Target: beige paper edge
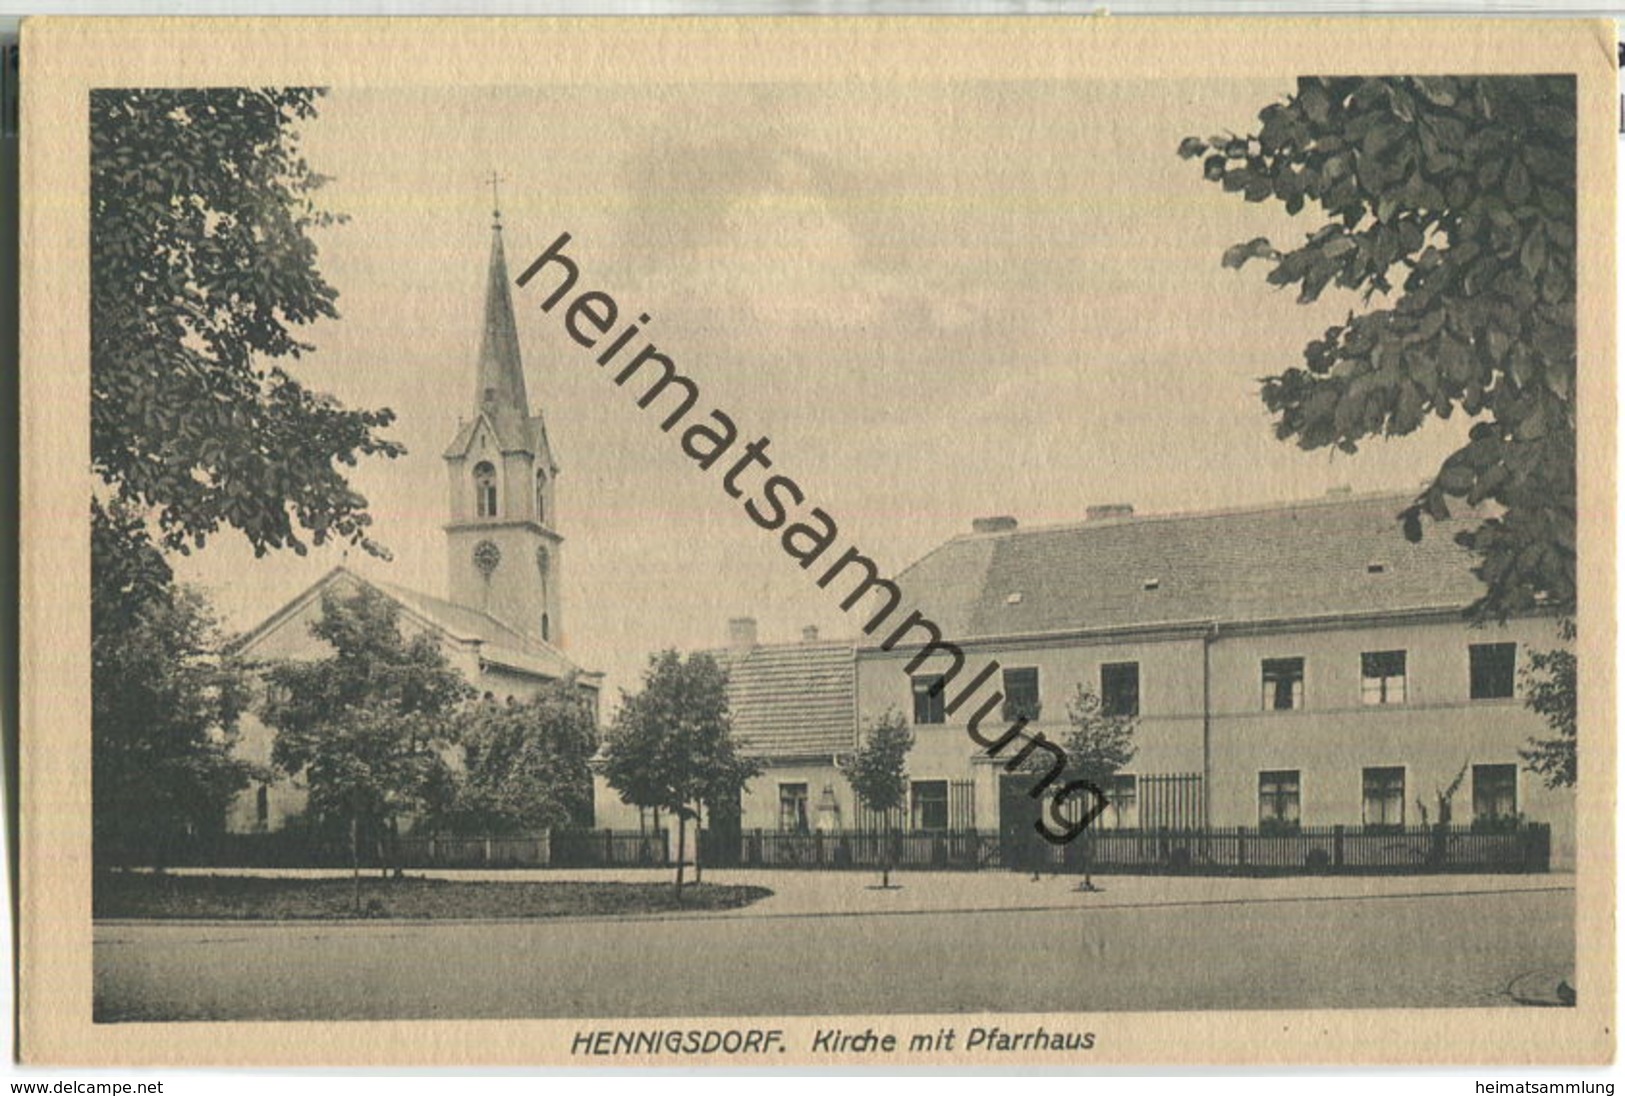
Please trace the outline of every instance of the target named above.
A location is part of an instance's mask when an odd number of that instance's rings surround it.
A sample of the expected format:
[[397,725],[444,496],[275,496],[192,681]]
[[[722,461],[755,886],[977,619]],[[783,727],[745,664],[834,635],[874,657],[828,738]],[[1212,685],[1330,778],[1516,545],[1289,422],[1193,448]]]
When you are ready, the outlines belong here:
[[[947,19],[206,20],[34,19],[25,23],[22,138],[21,831],[19,1053],[25,1062],[94,1065],[586,1065],[567,1049],[580,1021],[91,1024],[87,479],[87,89],[99,86],[246,84],[492,85],[537,82],[839,81],[888,74],[972,79],[1284,75],[1324,72],[1574,72],[1578,74],[1580,199],[1580,374],[1581,594],[1582,705],[1588,730],[1578,798],[1577,965],[1587,975],[1577,1009],[1108,1013],[1064,1018],[1098,1037],[1086,1058],[894,1054],[881,1061],[790,1052],[774,1065],[1177,1065],[1600,1063],[1613,1058],[1615,738],[1598,730],[1614,726],[1615,333],[1614,316],[1615,28],[1610,21],[1415,20]],[[943,1016],[841,1017],[847,1029],[873,1023],[900,1036],[939,1029]],[[614,1067],[756,1065],[721,1056],[599,1059]],[[793,1048],[831,1017],[739,1018],[783,1028]],[[1006,1028],[1059,1023],[1061,1016],[992,1016]],[[621,1019],[590,1024],[615,1031],[648,1025]],[[698,1027],[729,1027],[729,1018],[704,1017]]]

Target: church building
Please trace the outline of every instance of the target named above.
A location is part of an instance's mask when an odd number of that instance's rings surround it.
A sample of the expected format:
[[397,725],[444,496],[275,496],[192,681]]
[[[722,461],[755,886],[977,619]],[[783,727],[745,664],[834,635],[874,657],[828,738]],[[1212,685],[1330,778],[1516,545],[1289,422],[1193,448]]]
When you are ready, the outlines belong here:
[[[236,652],[255,662],[324,658],[331,650],[309,632],[329,590],[345,596],[369,588],[397,605],[403,635],[433,634],[446,657],[477,691],[497,699],[526,699],[550,682],[571,676],[589,696],[595,713],[603,674],[581,670],[565,653],[560,574],[562,547],[553,485],[559,472],[542,415],[529,403],[502,240],[500,214],[494,221],[483,321],[469,417],[459,422],[443,458],[447,473],[447,594],[445,599],[368,577],[346,566],[337,566],[247,634]],[[231,806],[226,825],[233,833],[276,830],[303,811],[307,794],[299,781],[286,778],[248,788]],[[241,718],[237,754],[268,767],[275,733],[250,711]]]

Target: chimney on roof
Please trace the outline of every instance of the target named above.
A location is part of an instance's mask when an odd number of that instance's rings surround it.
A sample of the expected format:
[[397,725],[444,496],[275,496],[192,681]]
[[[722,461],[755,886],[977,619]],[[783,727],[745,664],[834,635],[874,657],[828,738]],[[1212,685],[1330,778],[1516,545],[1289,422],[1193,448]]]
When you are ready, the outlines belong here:
[[1123,503],[1087,505],[1085,516],[1087,521],[1094,521],[1116,519],[1132,517],[1134,513],[1133,504]]
[[973,533],[979,534],[1005,532],[1014,530],[1019,526],[1016,517],[1007,516],[997,516],[981,517],[973,519],[972,526]]
[[815,625],[807,625],[802,628],[802,642],[809,643],[817,642],[819,638],[819,628]]
[[757,645],[757,622],[755,618],[747,616],[731,618],[728,623],[729,646],[735,651],[740,652],[748,651]]

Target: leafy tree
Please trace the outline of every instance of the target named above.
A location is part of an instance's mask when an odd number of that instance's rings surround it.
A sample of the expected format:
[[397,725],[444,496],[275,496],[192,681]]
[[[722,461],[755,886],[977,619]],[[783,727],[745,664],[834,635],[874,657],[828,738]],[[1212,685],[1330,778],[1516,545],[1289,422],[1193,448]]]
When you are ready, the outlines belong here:
[[[640,807],[667,810],[678,822],[678,853],[675,886],[679,898],[683,887],[687,821],[701,818],[701,808],[735,800],[761,768],[759,763],[740,754],[731,736],[726,673],[711,655],[697,652],[684,659],[673,649],[651,656],[640,693],[624,695],[604,752],[606,780],[625,802]],[[696,855],[697,874],[701,856]]]
[[234,659],[212,653],[218,645],[214,619],[202,593],[173,585],[163,556],[141,530],[139,519],[123,507],[93,511],[91,610],[92,614],[92,795],[94,858],[98,865],[121,861],[133,856],[154,857],[161,867],[169,842],[221,829],[231,798],[262,773],[231,755],[237,721],[247,697],[247,677]]
[[335,316],[335,292],[319,275],[309,229],[337,219],[316,209],[311,196],[323,181],[299,155],[294,125],[316,113],[314,89],[100,89],[90,93],[91,461],[103,487],[92,500],[93,785],[98,844],[210,824],[250,775],[224,748],[240,686],[230,661],[201,654],[211,623],[198,597],[175,589],[163,552],[199,548],[224,524],[242,530],[258,553],[285,546],[305,551],[297,525],[319,544],[334,536],[380,552],[367,537],[366,503],[337,470],[370,453],[393,457],[404,450],[374,433],[393,421],[391,411],[347,411],[331,398],[310,392],[275,362],[309,350],[291,331],[322,316]]
[[309,791],[309,810],[317,817],[347,821],[359,911],[359,834],[364,825],[372,832],[395,832],[401,816],[443,808],[449,800],[453,781],[445,758],[457,738],[459,705],[473,693],[460,674],[447,664],[433,636],[425,633],[403,640],[396,604],[365,586],[349,598],[330,590],[323,595],[321,617],[310,625],[311,634],[333,648],[330,657],[310,662],[283,662],[267,667],[265,721],[277,730],[272,755],[275,764],[290,775],[303,775]]
[[309,351],[293,330],[322,317],[336,317],[336,293],[316,269],[317,248],[307,231],[340,219],[317,208],[312,197],[325,181],[300,155],[296,125],[316,115],[317,88],[96,89],[90,95],[91,453],[93,467],[115,498],[155,517],[166,550],[200,549],[222,524],[240,529],[259,554],[283,546],[304,553],[303,528],[317,545],[335,537],[380,554],[367,534],[366,500],[351,489],[338,466],[353,466],[359,455],[399,456],[405,450],[375,433],[393,420],[392,411],[347,411],[330,397],[312,392],[274,361]]
[[1265,379],[1262,392],[1280,437],[1310,449],[1332,446],[1351,453],[1369,436],[1410,434],[1432,414],[1445,419],[1458,409],[1477,419],[1464,446],[1451,454],[1402,517],[1407,537],[1421,538],[1421,517],[1449,518],[1451,499],[1493,504],[1498,513],[1455,539],[1475,554],[1485,588],[1474,615],[1493,618],[1541,607],[1572,613],[1575,602],[1576,448],[1576,85],[1570,76],[1302,78],[1294,95],[1262,109],[1256,134],[1184,140],[1180,155],[1201,158],[1205,178],[1253,202],[1278,199],[1292,215],[1312,204],[1327,218],[1300,247],[1282,253],[1263,237],[1230,248],[1223,265],[1238,268],[1254,257],[1270,263],[1269,284],[1299,287],[1299,302],[1314,302],[1329,284],[1383,298],[1383,306],[1348,318],[1305,347],[1305,364]]
[[[1558,648],[1553,650],[1531,652],[1523,674],[1527,706],[1545,719],[1554,734],[1553,738],[1532,740],[1528,748],[1519,752],[1528,768],[1543,776],[1548,787],[1573,787],[1577,779],[1577,657],[1572,649]],[[1573,621],[1563,621],[1563,638],[1572,641],[1574,637]]]
[[858,750],[844,770],[844,774],[856,797],[868,810],[881,814],[886,820],[882,857],[882,888],[890,888],[889,877],[892,866],[894,837],[891,820],[904,805],[908,789],[907,756],[914,743],[913,735],[902,715],[893,708],[871,722]]
[[591,704],[572,677],[552,683],[531,700],[504,704],[487,701],[469,707],[461,735],[464,764],[455,800],[445,821],[466,832],[490,833],[536,831],[591,826],[592,786],[588,762],[596,747],[596,722]]
[[[1071,779],[1084,781],[1098,798],[1095,807],[1104,806],[1104,789],[1112,777],[1133,760],[1136,750],[1133,740],[1138,720],[1133,716],[1116,713],[1106,708],[1098,695],[1080,683],[1067,708],[1070,730],[1064,747],[1068,761],[1068,775]],[[1093,890],[1091,845],[1085,836],[1083,889]]]

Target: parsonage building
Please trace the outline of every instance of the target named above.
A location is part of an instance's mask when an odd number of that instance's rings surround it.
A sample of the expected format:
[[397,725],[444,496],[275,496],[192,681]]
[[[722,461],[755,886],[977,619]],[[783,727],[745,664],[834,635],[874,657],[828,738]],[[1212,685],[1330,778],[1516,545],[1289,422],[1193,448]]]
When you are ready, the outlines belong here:
[[[908,829],[995,833],[1031,823],[1030,780],[1004,771],[1010,753],[991,757],[966,733],[974,702],[950,716],[946,710],[959,685],[991,660],[1000,667],[982,691],[1004,694],[980,735],[994,739],[1016,717],[1057,744],[1069,736],[1068,704],[1083,685],[1109,712],[1135,717],[1134,758],[1104,789],[1111,806],[1095,823],[1102,831],[1341,827],[1361,832],[1437,823],[1440,796],[1451,788],[1451,823],[1492,828],[1526,820],[1550,824],[1552,866],[1574,864],[1574,797],[1525,769],[1518,751],[1553,732],[1524,702],[1522,674],[1530,652],[1563,645],[1556,617],[1544,615],[1473,627],[1462,613],[1483,590],[1453,534],[1482,520],[1475,512],[1427,526],[1420,544],[1405,541],[1396,518],[1411,494],[1339,495],[1297,503],[1168,515],[1136,515],[1130,506],[1092,506],[1079,524],[1024,529],[1012,518],[982,519],[899,574],[895,581],[965,655],[958,682],[944,691],[931,688],[948,664],[937,657],[908,672],[920,640],[882,649],[890,624],[859,644],[756,644],[754,621],[735,621],[728,650],[735,735],[767,766],[742,797],[744,829],[832,831],[854,827],[859,808],[839,767],[871,722],[895,709],[912,723]],[[637,825],[608,788],[599,788],[599,825]]]

